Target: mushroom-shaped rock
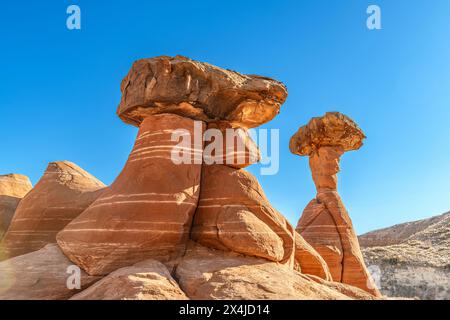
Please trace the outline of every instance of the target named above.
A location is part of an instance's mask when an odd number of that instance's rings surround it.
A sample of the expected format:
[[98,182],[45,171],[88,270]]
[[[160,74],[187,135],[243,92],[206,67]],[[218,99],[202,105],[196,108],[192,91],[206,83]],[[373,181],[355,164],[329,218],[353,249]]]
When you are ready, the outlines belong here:
[[213,120],[225,120],[245,128],[256,127],[273,119],[278,113],[287,96],[287,90],[283,84],[270,78],[251,75],[245,75],[181,56],[172,57],[162,56],[153,58],[137,60],[133,65],[130,71],[121,83],[122,98],[117,113],[123,121],[138,126],[148,114],[173,113],[198,120],[208,121]]
[[21,199],[32,189],[32,185],[28,177],[18,174],[10,174],[6,175],[0,175],[0,240],[2,239],[9,226],[12,219],[15,211]]
[[358,149],[362,146],[365,135],[355,122],[348,117],[338,112],[328,112],[322,117],[312,118],[308,124],[300,128],[290,141],[290,149],[292,153],[302,156],[310,156],[309,161],[312,172],[313,179],[316,185],[317,189],[337,189],[337,177],[336,175],[339,171],[339,159],[344,152]]
[[97,198],[105,187],[103,183],[90,174],[73,163],[66,161],[50,162],[44,174],[36,185],[19,203],[9,228],[0,244],[1,260],[13,257],[37,250],[50,243],[56,243],[56,234],[81,213]]
[[322,117],[316,117],[311,119],[308,124],[300,128],[290,141],[290,149],[292,153],[302,156],[309,156],[322,147],[328,146],[338,148],[345,152],[358,149],[362,146],[365,135],[355,122],[345,115],[338,112],[328,112]]
[[376,296],[380,296],[379,290],[375,286],[366,268],[351,220],[337,191],[337,174],[339,170],[339,163],[341,155],[347,151],[359,149],[362,145],[365,135],[355,122],[343,114],[332,112],[322,117],[314,118],[305,126],[300,128],[290,141],[290,149],[292,153],[310,157],[309,162],[317,192],[316,198],[312,200],[304,210],[297,226],[297,230],[307,242],[311,244],[324,259],[328,265],[333,280],[358,287]]

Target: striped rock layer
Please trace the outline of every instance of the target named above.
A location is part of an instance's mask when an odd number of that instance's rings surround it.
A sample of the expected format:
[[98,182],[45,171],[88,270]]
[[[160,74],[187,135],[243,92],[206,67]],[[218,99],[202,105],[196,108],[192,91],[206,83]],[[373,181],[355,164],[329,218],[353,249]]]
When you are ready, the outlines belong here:
[[252,164],[259,162],[261,157],[258,147],[251,137],[247,129],[239,127],[233,127],[230,123],[223,121],[214,122],[208,123],[206,132],[205,133],[204,164],[208,165],[215,164],[223,164],[236,169],[244,168]]
[[[122,172],[113,183],[92,205],[58,234],[57,240],[64,253],[75,263],[92,275],[101,275],[148,258],[164,261],[178,257],[184,253],[192,220],[198,200],[201,170],[202,142],[199,146],[196,142],[180,145],[179,140],[174,142],[171,135],[180,133],[188,137],[194,137],[194,131],[199,122],[173,114],[161,114],[147,117],[142,123],[133,149]],[[194,163],[174,163],[172,152],[186,154]],[[204,131],[203,124],[200,124],[200,134]]]
[[306,207],[297,225],[297,230],[303,237],[326,261],[334,281],[349,284],[362,289],[376,296],[381,296],[373,282],[364,262],[355,231],[347,211],[337,191],[337,174],[339,170],[340,157],[344,152],[341,146],[333,147],[326,146],[319,149],[310,155],[310,166],[317,191],[317,196]]
[[22,175],[16,174],[10,174],[8,175],[0,175],[0,240],[2,239],[8,228],[10,224],[16,209],[21,199],[32,189],[32,185],[28,177]]
[[362,289],[376,296],[381,296],[373,282],[364,262],[356,234],[349,216],[337,191],[322,191],[317,194],[317,198],[310,203],[305,210],[297,226],[297,230],[307,242],[311,244],[323,258],[327,263],[331,273],[333,281],[348,284]]
[[295,232],[295,248],[294,269],[301,273],[316,276],[324,280],[331,281],[333,279],[328,266],[324,259],[298,232]]
[[105,185],[94,177],[73,163],[66,161],[54,162],[49,164],[44,174],[34,188],[20,201],[10,226],[0,245],[0,249],[3,253],[3,260],[40,249],[50,243],[56,243],[56,234],[88,207],[100,194]]
[[199,204],[195,216],[191,234],[192,239],[205,246],[228,251],[232,251],[247,255],[261,257],[269,260],[292,265],[295,253],[295,237],[293,228],[282,215],[271,206],[256,178],[246,171],[234,169],[223,165],[204,165],[203,170]]

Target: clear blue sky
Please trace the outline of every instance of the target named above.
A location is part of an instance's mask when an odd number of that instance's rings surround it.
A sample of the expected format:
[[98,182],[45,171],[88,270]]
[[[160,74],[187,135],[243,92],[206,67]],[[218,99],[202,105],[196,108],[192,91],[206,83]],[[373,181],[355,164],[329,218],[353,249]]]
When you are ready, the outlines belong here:
[[[0,173],[25,173],[36,183],[49,161],[71,160],[109,184],[118,175],[132,147],[137,129],[122,123],[114,113],[120,99],[119,85],[134,60],[145,57],[180,54],[245,73],[265,75],[281,80],[288,86],[289,96],[278,117],[264,127],[281,129],[281,160],[279,175],[258,177],[273,205],[295,225],[303,209],[315,194],[306,159],[289,154],[288,142],[291,135],[311,118],[329,111],[342,111],[359,123],[369,138],[361,150],[343,155],[340,192],[359,233],[405,221],[423,218],[450,210],[450,0],[386,1],[377,0],[209,1],[141,1],[135,0],[99,1],[77,0],[69,1],[3,1],[0,6],[0,109],[0,128],[1,140]],[[66,7],[71,4],[80,5],[82,12],[82,31],[69,31],[66,27]],[[378,4],[382,11],[382,31],[369,31],[366,27],[366,9],[369,4]],[[258,172],[258,166],[252,166],[249,171]]]

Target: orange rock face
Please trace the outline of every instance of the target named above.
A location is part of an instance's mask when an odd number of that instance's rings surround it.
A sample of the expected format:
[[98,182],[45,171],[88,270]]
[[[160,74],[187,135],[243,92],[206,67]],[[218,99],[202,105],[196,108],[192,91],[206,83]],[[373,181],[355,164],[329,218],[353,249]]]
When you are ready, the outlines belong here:
[[291,139],[290,146],[291,152],[301,155],[309,155],[312,175],[317,191],[316,199],[312,200],[305,209],[298,223],[297,230],[317,251],[327,263],[332,277],[334,281],[352,285],[362,289],[376,296],[381,296],[367,270],[362,256],[357,237],[350,218],[337,191],[337,174],[339,170],[340,156],[346,151],[357,149],[362,146],[362,141],[365,137],[361,130],[350,118],[338,113],[327,113],[324,117],[314,118],[305,126],[301,128]]
[[341,240],[335,221],[324,204],[315,199],[308,204],[308,205],[303,212],[296,229],[308,243],[310,243],[326,262],[329,268],[333,280],[340,282],[342,281],[343,250]]
[[[70,260],[64,255],[56,244],[49,244],[38,250],[0,262],[0,300],[63,300],[67,299],[101,279],[100,277],[90,276],[72,264]],[[76,278],[79,280],[79,290],[77,283]],[[70,280],[71,275],[80,277],[73,277]]]
[[42,177],[33,189],[21,200],[8,230],[0,244],[0,248],[3,252],[3,259],[13,257],[37,250],[50,243],[56,242],[56,234],[88,207],[100,194],[105,185],[87,172],[71,162],[64,161],[50,163]]
[[209,123],[205,135],[204,163],[208,165],[213,164],[223,164],[233,168],[243,168],[258,162],[261,158],[259,150],[256,144],[252,139],[246,129],[238,127],[233,127],[230,123],[223,121]]
[[302,237],[299,233],[295,232],[295,250],[294,269],[304,274],[313,275],[325,280],[330,281],[333,279],[327,264],[320,254]]
[[132,266],[121,268],[111,273],[87,289],[71,297],[70,300],[184,300],[188,298],[179,287],[177,283],[172,277],[166,267],[160,262],[153,260],[146,260]]
[[[181,128],[193,138],[195,125],[193,120],[170,114],[147,116],[142,123],[133,149],[123,170],[111,186],[85,211],[57,235],[58,243],[66,255],[74,262],[92,275],[106,274],[117,269],[146,259],[169,260],[181,255],[184,251],[192,220],[198,200],[200,185],[201,164],[174,164],[171,153],[178,150],[192,159],[202,156],[202,145],[197,146],[193,143],[186,147],[177,147],[179,141],[172,141],[172,134]],[[204,128],[200,126],[200,133]]]
[[16,209],[20,201],[32,188],[31,182],[26,176],[15,174],[11,174],[7,175],[0,175],[0,240],[2,239],[8,228],[10,224]]
[[264,299],[285,300],[305,300],[325,299],[329,300],[356,299],[374,299],[374,297],[360,289],[339,283],[334,283],[312,276],[302,274],[285,265],[281,265],[264,259],[238,255],[234,253],[202,248],[197,247],[189,248],[186,254],[175,270],[175,274],[181,288],[189,298],[203,300],[225,299],[242,300],[257,300]]
[[279,262],[292,264],[294,256],[294,230],[284,217],[272,207],[266,198],[262,189],[256,179],[249,173],[243,170],[238,170],[221,165],[214,165],[210,166],[204,165],[203,170],[199,204],[195,216],[192,231],[192,238],[203,245],[223,250],[232,251],[252,256],[256,256]]

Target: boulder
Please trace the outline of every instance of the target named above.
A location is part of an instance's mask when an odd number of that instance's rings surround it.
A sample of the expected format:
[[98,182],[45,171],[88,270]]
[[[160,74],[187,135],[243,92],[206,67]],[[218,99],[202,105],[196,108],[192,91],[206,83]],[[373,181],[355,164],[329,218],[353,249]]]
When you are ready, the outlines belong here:
[[183,291],[182,292],[177,283],[172,277],[166,267],[160,262],[153,260],[147,260],[129,267],[125,267],[117,270],[111,273],[85,290],[73,296],[70,300],[183,300],[187,298]]
[[[188,252],[176,269],[175,274],[181,288],[189,298],[206,300],[215,299],[252,300],[277,300],[328,299],[332,300],[353,299],[373,299],[374,297],[359,289],[344,285],[337,289],[335,284],[318,278],[313,279],[298,272],[287,266],[268,261],[264,259],[255,258],[199,247],[192,247]],[[344,289],[348,288],[349,295],[345,294]]]
[[32,189],[32,185],[28,177],[23,175],[15,174],[9,174],[7,175],[0,175],[0,240],[2,239],[8,228],[14,215],[16,209],[21,199]]
[[220,68],[209,64],[196,61],[180,56],[172,57],[160,56],[154,58],[137,60],[133,65],[127,76],[123,80],[121,85],[122,97],[117,113],[124,122],[138,126],[148,114],[173,113],[199,120],[206,121],[224,120],[246,128],[256,127],[273,119],[278,113],[287,96],[287,90],[283,84],[270,78],[251,75],[243,75],[233,71]]
[[262,189],[255,177],[243,169],[239,170],[221,165],[204,165],[203,170],[199,204],[194,219],[191,235],[192,239],[205,246],[223,250],[232,251],[251,256],[257,256],[276,262],[292,264],[294,257],[294,230],[285,217],[273,208],[266,198]]
[[56,234],[88,207],[100,194],[105,185],[94,177],[73,163],[66,161],[50,163],[42,177],[33,189],[20,201],[11,224],[0,245],[3,252],[3,260],[40,249],[50,243],[56,243]]
[[[161,114],[147,117],[142,123],[133,149],[123,170],[110,187],[86,210],[58,234],[57,241],[66,255],[75,263],[91,275],[103,275],[145,259],[152,259],[166,261],[183,254],[194,214],[197,205],[200,186],[202,143],[199,145],[187,138],[194,137],[194,130],[204,132],[202,123],[173,114]],[[174,158],[179,153],[188,157],[189,163],[175,163]],[[176,142],[182,133],[183,147]]]
[[[100,279],[99,277],[90,276],[75,266],[67,258],[56,244],[49,244],[40,250],[0,262],[0,300],[63,300],[67,299]],[[70,279],[74,276],[80,275],[79,279],[80,289],[77,289],[72,279]]]

